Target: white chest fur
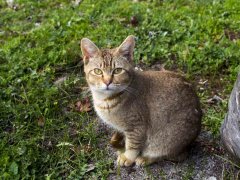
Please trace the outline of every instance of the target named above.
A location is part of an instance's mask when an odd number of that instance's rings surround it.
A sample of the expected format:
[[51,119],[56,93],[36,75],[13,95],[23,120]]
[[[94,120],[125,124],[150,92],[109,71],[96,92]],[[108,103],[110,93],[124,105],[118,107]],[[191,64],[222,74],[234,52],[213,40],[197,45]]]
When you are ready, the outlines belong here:
[[117,99],[105,100],[93,94],[94,107],[97,114],[100,118],[101,120],[115,129],[116,129],[119,131],[123,131],[124,128],[120,126],[119,122],[118,124],[118,119],[120,118],[118,112],[120,105],[121,104],[120,99]]

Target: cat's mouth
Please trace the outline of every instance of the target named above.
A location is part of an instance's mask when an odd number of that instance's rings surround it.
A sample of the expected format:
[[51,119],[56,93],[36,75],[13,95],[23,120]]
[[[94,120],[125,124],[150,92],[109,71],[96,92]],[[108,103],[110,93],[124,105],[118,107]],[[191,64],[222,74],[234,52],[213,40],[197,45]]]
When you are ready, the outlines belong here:
[[118,90],[114,87],[107,86],[103,87],[97,87],[93,89],[104,93],[105,92],[109,93],[112,92],[116,91]]
[[107,85],[105,90],[109,91],[114,90],[108,86]]
[[91,89],[95,91],[97,91],[101,93],[105,93],[109,94],[109,93],[111,94],[116,92],[120,92],[124,90],[126,87],[127,86],[121,86],[113,84],[111,84],[107,86],[106,85],[104,86],[92,86]]
[[110,85],[106,85],[104,88],[105,91],[116,91],[117,89],[116,85],[112,84],[108,84]]

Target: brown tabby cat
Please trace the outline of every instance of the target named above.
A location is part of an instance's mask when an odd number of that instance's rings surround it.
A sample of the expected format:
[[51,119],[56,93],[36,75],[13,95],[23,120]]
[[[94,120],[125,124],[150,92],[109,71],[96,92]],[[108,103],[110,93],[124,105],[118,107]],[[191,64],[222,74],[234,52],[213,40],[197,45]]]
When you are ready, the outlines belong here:
[[86,38],[81,39],[81,48],[84,58],[84,69],[88,84],[91,90],[95,109],[99,117],[106,123],[116,129],[119,133],[113,136],[112,141],[121,141],[121,132],[125,138],[125,152],[119,154],[117,162],[122,166],[131,166],[134,162],[138,165],[150,164],[158,160],[165,159],[178,161],[182,160],[186,157],[189,144],[194,141],[200,131],[201,123],[201,111],[198,98],[190,84],[181,75],[168,71],[152,71],[140,72],[135,70],[133,64],[134,36],[128,36],[120,46],[114,49],[106,49],[100,50],[93,42]]

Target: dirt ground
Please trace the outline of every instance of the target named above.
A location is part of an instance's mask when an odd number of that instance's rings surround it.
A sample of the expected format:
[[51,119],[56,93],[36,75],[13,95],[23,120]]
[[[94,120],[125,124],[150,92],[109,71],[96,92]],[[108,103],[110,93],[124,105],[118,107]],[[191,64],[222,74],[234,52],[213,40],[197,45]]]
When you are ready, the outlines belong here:
[[117,179],[130,180],[153,179],[157,179],[178,180],[183,179],[200,180],[205,180],[240,179],[239,171],[232,163],[226,155],[224,150],[219,139],[214,139],[212,135],[208,131],[202,130],[202,131],[198,138],[192,146],[190,150],[190,153],[188,158],[182,162],[178,163],[167,161],[163,161],[159,162],[147,167],[140,167],[136,166],[128,167],[118,167],[116,163],[117,153],[116,155],[116,150],[112,148],[108,142],[109,142],[112,132],[112,130],[104,124],[99,121],[98,132],[101,134],[106,134],[105,138],[102,138],[102,142],[99,146],[99,148],[106,148],[110,159],[114,160],[114,164],[112,168],[112,173],[108,179],[113,180]]

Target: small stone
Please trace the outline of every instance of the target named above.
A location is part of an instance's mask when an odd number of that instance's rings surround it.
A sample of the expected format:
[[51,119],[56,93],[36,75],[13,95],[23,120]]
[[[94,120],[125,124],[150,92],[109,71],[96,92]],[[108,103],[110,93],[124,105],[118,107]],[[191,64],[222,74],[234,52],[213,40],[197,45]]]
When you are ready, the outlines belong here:
[[218,179],[214,176],[209,176],[211,177],[206,178],[206,180],[216,180]]

